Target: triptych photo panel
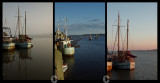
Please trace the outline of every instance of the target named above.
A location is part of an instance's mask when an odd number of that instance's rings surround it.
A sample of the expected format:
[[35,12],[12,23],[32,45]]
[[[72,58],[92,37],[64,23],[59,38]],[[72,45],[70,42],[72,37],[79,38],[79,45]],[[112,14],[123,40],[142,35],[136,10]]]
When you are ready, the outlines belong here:
[[105,83],[116,80],[158,80],[158,21],[158,2],[2,2],[2,37],[1,35],[2,43],[1,57],[2,67],[2,80],[51,80],[52,83],[55,83],[61,80],[99,80]]

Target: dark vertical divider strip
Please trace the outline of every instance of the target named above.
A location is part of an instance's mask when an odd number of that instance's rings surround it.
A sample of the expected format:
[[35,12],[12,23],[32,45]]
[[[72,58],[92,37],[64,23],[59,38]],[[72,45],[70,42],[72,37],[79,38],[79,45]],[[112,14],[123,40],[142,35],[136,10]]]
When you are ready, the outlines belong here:
[[105,73],[107,76],[107,70],[106,72],[107,68],[107,56],[106,58],[107,54],[106,52],[107,52],[106,48],[107,50],[107,2],[105,2]]
[[[3,76],[1,75],[3,75],[2,64],[2,58],[4,57],[0,56],[0,62],[1,60],[0,67],[0,72],[1,80],[3,80]],[[2,5],[3,7],[2,3],[2,1],[0,5],[1,7],[1,16],[0,14],[1,18],[1,21],[0,19],[1,25],[2,28],[2,19],[3,15],[2,17],[3,13],[3,9]],[[2,35],[0,35],[0,43],[1,41],[0,45],[1,49],[0,52],[1,54],[0,55],[2,55]],[[2,33],[2,29],[3,30],[1,27],[0,33]]]

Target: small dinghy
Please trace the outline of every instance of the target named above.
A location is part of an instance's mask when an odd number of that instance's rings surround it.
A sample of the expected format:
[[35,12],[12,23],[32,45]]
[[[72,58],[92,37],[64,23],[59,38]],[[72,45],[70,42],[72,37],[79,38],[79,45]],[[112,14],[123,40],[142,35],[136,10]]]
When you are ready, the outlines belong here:
[[67,64],[63,63],[63,72],[65,72],[68,68]]

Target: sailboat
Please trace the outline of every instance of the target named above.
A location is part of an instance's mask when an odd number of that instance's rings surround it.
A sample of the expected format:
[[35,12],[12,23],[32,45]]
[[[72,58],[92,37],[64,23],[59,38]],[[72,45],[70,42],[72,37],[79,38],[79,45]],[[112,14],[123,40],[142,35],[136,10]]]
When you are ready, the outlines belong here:
[[98,34],[96,34],[95,37],[95,39],[98,39]]
[[[9,51],[14,49],[15,47],[15,43],[13,43],[13,38],[11,33],[11,29],[10,28],[5,26],[4,28],[3,26],[3,50],[5,50]],[[5,19],[5,21],[6,21],[6,20]]]
[[92,40],[92,37],[90,33],[89,41],[90,40]]
[[65,20],[65,40],[60,41],[60,51],[61,51],[63,55],[69,56],[73,56],[75,52],[75,48],[73,47],[71,47],[71,41],[72,41],[74,40],[70,40],[67,36],[67,28],[66,24],[67,18]]
[[129,20],[127,20],[127,51],[124,50],[122,51],[119,50],[120,44],[119,38],[121,37],[119,37],[120,33],[120,26],[121,28],[120,23],[120,16],[118,12],[118,50],[116,54],[115,55],[114,57],[113,55],[113,62],[114,66],[115,66],[120,69],[135,69],[135,57],[137,57],[133,55],[129,52],[131,51],[128,51],[128,39],[129,25]]
[[21,29],[20,24],[20,17],[19,6],[18,9],[18,21],[17,21],[19,32],[18,38],[17,39],[17,35],[15,40],[16,44],[17,47],[27,48],[31,48],[33,46],[31,42],[32,38],[28,37],[28,35],[26,33],[26,10],[25,13],[25,34],[20,34],[20,27]]

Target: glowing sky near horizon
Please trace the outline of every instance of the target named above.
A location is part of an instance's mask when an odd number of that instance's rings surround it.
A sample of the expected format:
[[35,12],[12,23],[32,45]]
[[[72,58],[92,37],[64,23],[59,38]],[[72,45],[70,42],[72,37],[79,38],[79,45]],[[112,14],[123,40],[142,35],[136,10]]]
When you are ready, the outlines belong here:
[[[141,3],[143,2],[137,3],[122,3],[109,2],[111,3],[107,3],[107,41],[108,49],[111,51],[113,48],[113,43],[115,39],[115,36],[117,27],[114,27],[111,25],[116,24],[117,26],[117,22],[115,23],[114,23],[115,21],[118,17],[118,12],[119,10],[121,21],[121,25],[126,27],[121,27],[123,36],[124,39],[126,32],[127,20],[128,18],[130,22],[129,23],[130,38],[129,41],[129,49],[134,50],[144,50],[157,49],[157,3],[155,2]],[[122,48],[122,44],[121,47],[119,48]],[[121,41],[120,41],[121,43],[123,42]],[[126,42],[125,45],[126,47]]]

